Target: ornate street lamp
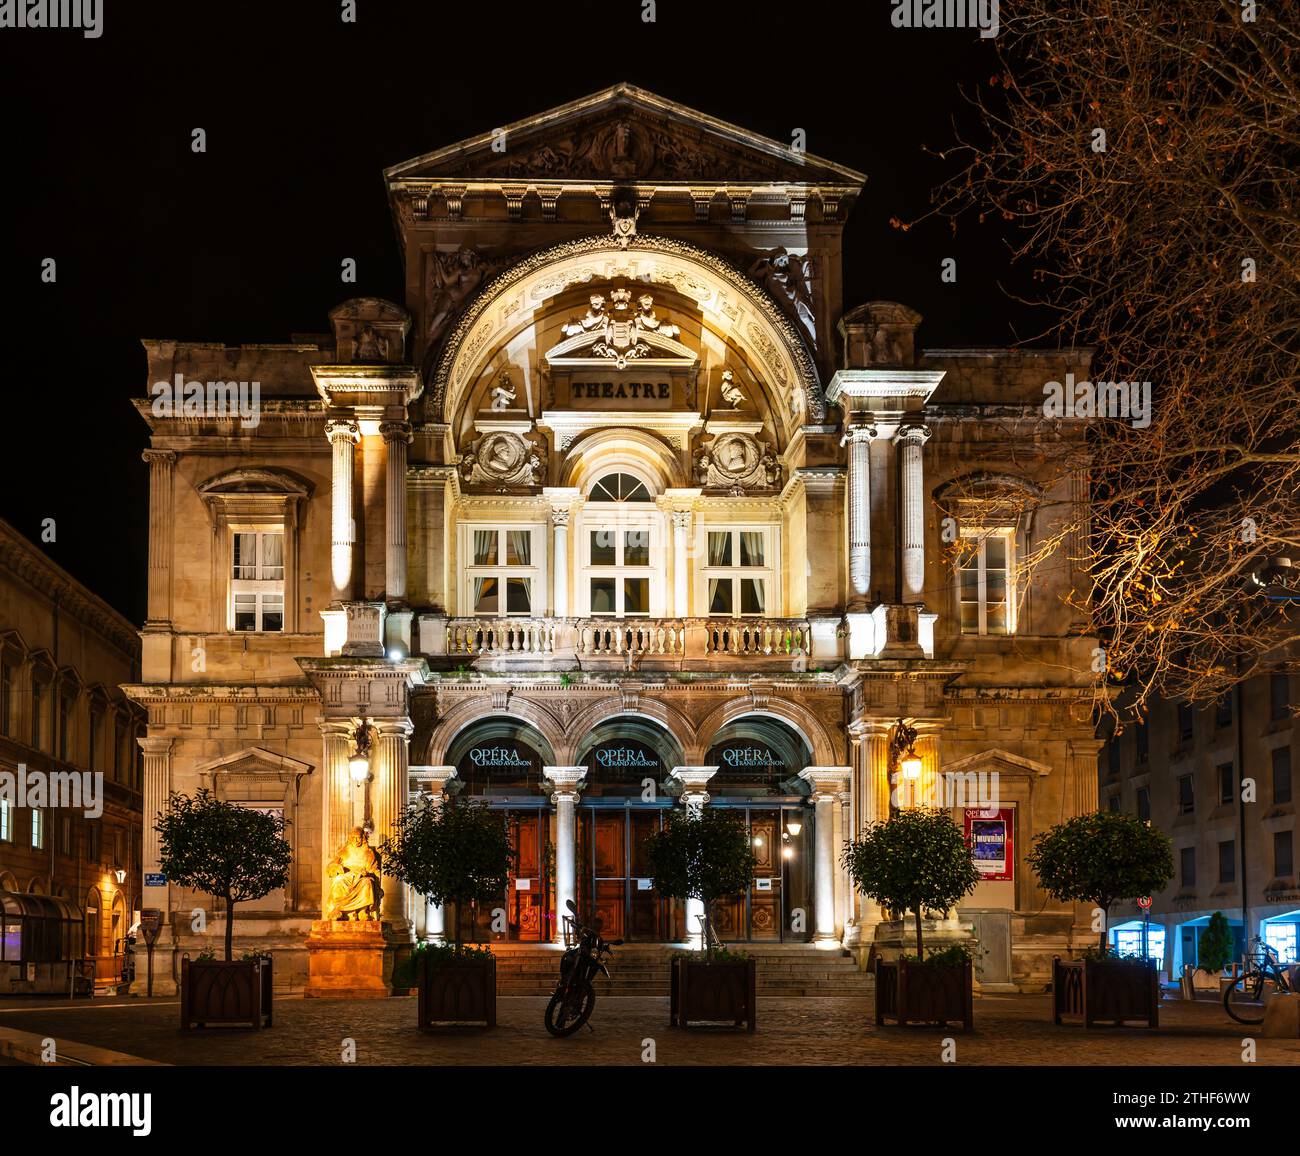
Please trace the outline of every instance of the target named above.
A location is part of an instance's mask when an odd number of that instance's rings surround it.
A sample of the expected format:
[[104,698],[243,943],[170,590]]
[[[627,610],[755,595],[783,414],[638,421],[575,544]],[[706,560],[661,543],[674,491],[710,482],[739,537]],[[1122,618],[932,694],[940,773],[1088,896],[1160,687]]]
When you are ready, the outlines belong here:
[[349,768],[351,779],[358,783],[365,782],[370,776],[370,758],[372,747],[371,728],[363,715],[354,733],[354,741],[355,751],[349,760]]
[[921,758],[915,749],[917,730],[899,718],[894,727],[890,738],[889,755],[891,764],[898,768],[905,779],[913,781],[920,777],[923,765]]

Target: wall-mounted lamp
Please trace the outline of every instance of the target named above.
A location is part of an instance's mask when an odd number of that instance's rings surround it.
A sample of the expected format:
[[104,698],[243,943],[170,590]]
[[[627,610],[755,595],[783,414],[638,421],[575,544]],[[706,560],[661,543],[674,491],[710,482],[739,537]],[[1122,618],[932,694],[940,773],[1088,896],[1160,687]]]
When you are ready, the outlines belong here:
[[372,747],[371,734],[371,728],[363,716],[354,733],[354,739],[355,751],[349,760],[349,768],[351,779],[358,783],[366,781],[370,775],[370,756]]
[[787,820],[786,829],[790,836],[797,837],[800,833],[802,829],[802,824],[801,820],[795,819]]
[[916,780],[921,776],[923,763],[915,748],[917,730],[900,718],[894,726],[890,741],[889,752],[891,763],[900,770],[905,780]]
[[114,877],[119,885],[124,883],[127,873],[125,869],[120,867],[115,867],[113,870]]

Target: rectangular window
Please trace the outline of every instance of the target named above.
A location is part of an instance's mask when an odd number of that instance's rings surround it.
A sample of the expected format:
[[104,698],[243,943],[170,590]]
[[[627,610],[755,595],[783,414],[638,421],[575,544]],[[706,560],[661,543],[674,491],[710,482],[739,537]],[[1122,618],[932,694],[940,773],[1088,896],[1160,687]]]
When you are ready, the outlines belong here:
[[1216,772],[1218,783],[1220,805],[1234,805],[1236,801],[1234,765],[1230,764],[1223,764],[1216,767]]
[[1219,883],[1223,884],[1235,882],[1235,840],[1219,841],[1218,848],[1219,872]]
[[711,528],[706,531],[706,554],[701,572],[704,582],[704,603],[710,616],[761,616],[772,613],[771,600],[774,572],[770,533],[764,528],[750,529]]
[[649,616],[651,591],[651,531],[648,526],[639,528],[618,527],[586,530],[586,552],[588,607],[592,616]]
[[1112,813],[1119,813],[1121,808],[1121,801],[1119,793],[1114,793],[1109,796],[1108,801],[1108,810]]
[[1180,849],[1180,883],[1183,888],[1193,888],[1196,883],[1196,850],[1193,846]]
[[73,821],[70,815],[65,814],[60,817],[58,843],[58,852],[65,856],[71,856],[73,852],[73,841],[72,837],[73,827]]
[[1289,745],[1276,748],[1272,751],[1272,801],[1274,805],[1289,804],[1292,800],[1292,780],[1291,749]]
[[1190,703],[1179,703],[1177,707],[1177,726],[1180,743],[1188,743],[1192,741],[1194,734],[1194,718],[1193,709]]
[[1215,726],[1221,728],[1231,725],[1233,718],[1233,695],[1231,691],[1226,691],[1216,700],[1215,715]]
[[1288,922],[1270,922],[1263,924],[1263,937],[1266,943],[1277,952],[1280,962],[1284,964],[1292,964],[1300,962],[1300,924]]
[[1114,735],[1109,740],[1107,747],[1107,769],[1109,778],[1119,778],[1121,771],[1121,757],[1120,736]]
[[0,842],[8,842],[12,841],[13,806],[9,800],[0,798]]
[[964,530],[958,562],[961,633],[985,635],[1004,635],[1014,632],[1013,557],[1013,531],[996,531]]
[[89,715],[88,732],[88,744],[86,764],[87,768],[93,772],[96,768],[98,763],[98,746],[101,727],[101,716],[100,712],[92,708]]
[[1151,817],[1150,797],[1149,788],[1143,787],[1137,790],[1136,795],[1136,807],[1137,817],[1144,822],[1149,822]]
[[1272,672],[1270,676],[1270,716],[1272,720],[1281,720],[1290,716],[1290,680],[1288,672]]
[[1287,877],[1292,875],[1294,871],[1293,844],[1293,833],[1289,831],[1274,832],[1273,839],[1274,875],[1280,877]]
[[31,745],[39,750],[42,746],[42,720],[44,700],[44,687],[33,678],[32,685]]
[[39,809],[33,809],[30,813],[31,817],[30,834],[31,848],[36,849],[42,849],[45,844],[45,816],[43,811]]
[[474,527],[466,530],[470,565],[467,570],[467,602],[474,616],[528,615],[532,613],[539,578],[538,561],[534,547],[534,531],[528,528]]
[[1136,724],[1134,730],[1136,761],[1137,765],[1146,765],[1149,761],[1149,728],[1144,720]]
[[60,760],[67,761],[68,757],[72,700],[66,692],[61,692],[58,696],[58,732],[57,755]]
[[231,588],[233,629],[238,632],[283,632],[285,617],[284,531],[237,530],[232,533],[232,575]]
[[1195,808],[1194,783],[1192,775],[1188,774],[1179,776],[1178,781],[1178,806],[1180,815],[1193,813]]
[[98,820],[89,820],[86,825],[87,835],[87,860],[94,865],[100,861],[100,848],[101,828]]

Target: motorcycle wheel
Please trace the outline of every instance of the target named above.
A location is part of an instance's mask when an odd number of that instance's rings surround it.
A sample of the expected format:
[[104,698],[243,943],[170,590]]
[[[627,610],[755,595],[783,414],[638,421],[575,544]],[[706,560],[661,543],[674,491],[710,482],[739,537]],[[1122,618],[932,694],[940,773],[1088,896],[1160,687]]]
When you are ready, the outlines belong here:
[[545,1025],[549,1034],[558,1037],[566,1037],[580,1029],[590,1017],[594,1008],[595,994],[590,982],[583,980],[573,980],[566,997],[562,992],[555,993],[548,1004],[545,1014]]

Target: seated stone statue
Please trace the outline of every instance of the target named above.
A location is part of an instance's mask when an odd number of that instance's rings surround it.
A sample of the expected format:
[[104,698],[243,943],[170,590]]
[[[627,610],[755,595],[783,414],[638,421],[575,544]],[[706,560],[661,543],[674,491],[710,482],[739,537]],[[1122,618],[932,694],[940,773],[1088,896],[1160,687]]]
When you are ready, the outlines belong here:
[[325,920],[372,921],[378,919],[381,891],[379,884],[380,870],[379,857],[369,843],[365,830],[357,826],[326,868],[330,880],[325,909]]

